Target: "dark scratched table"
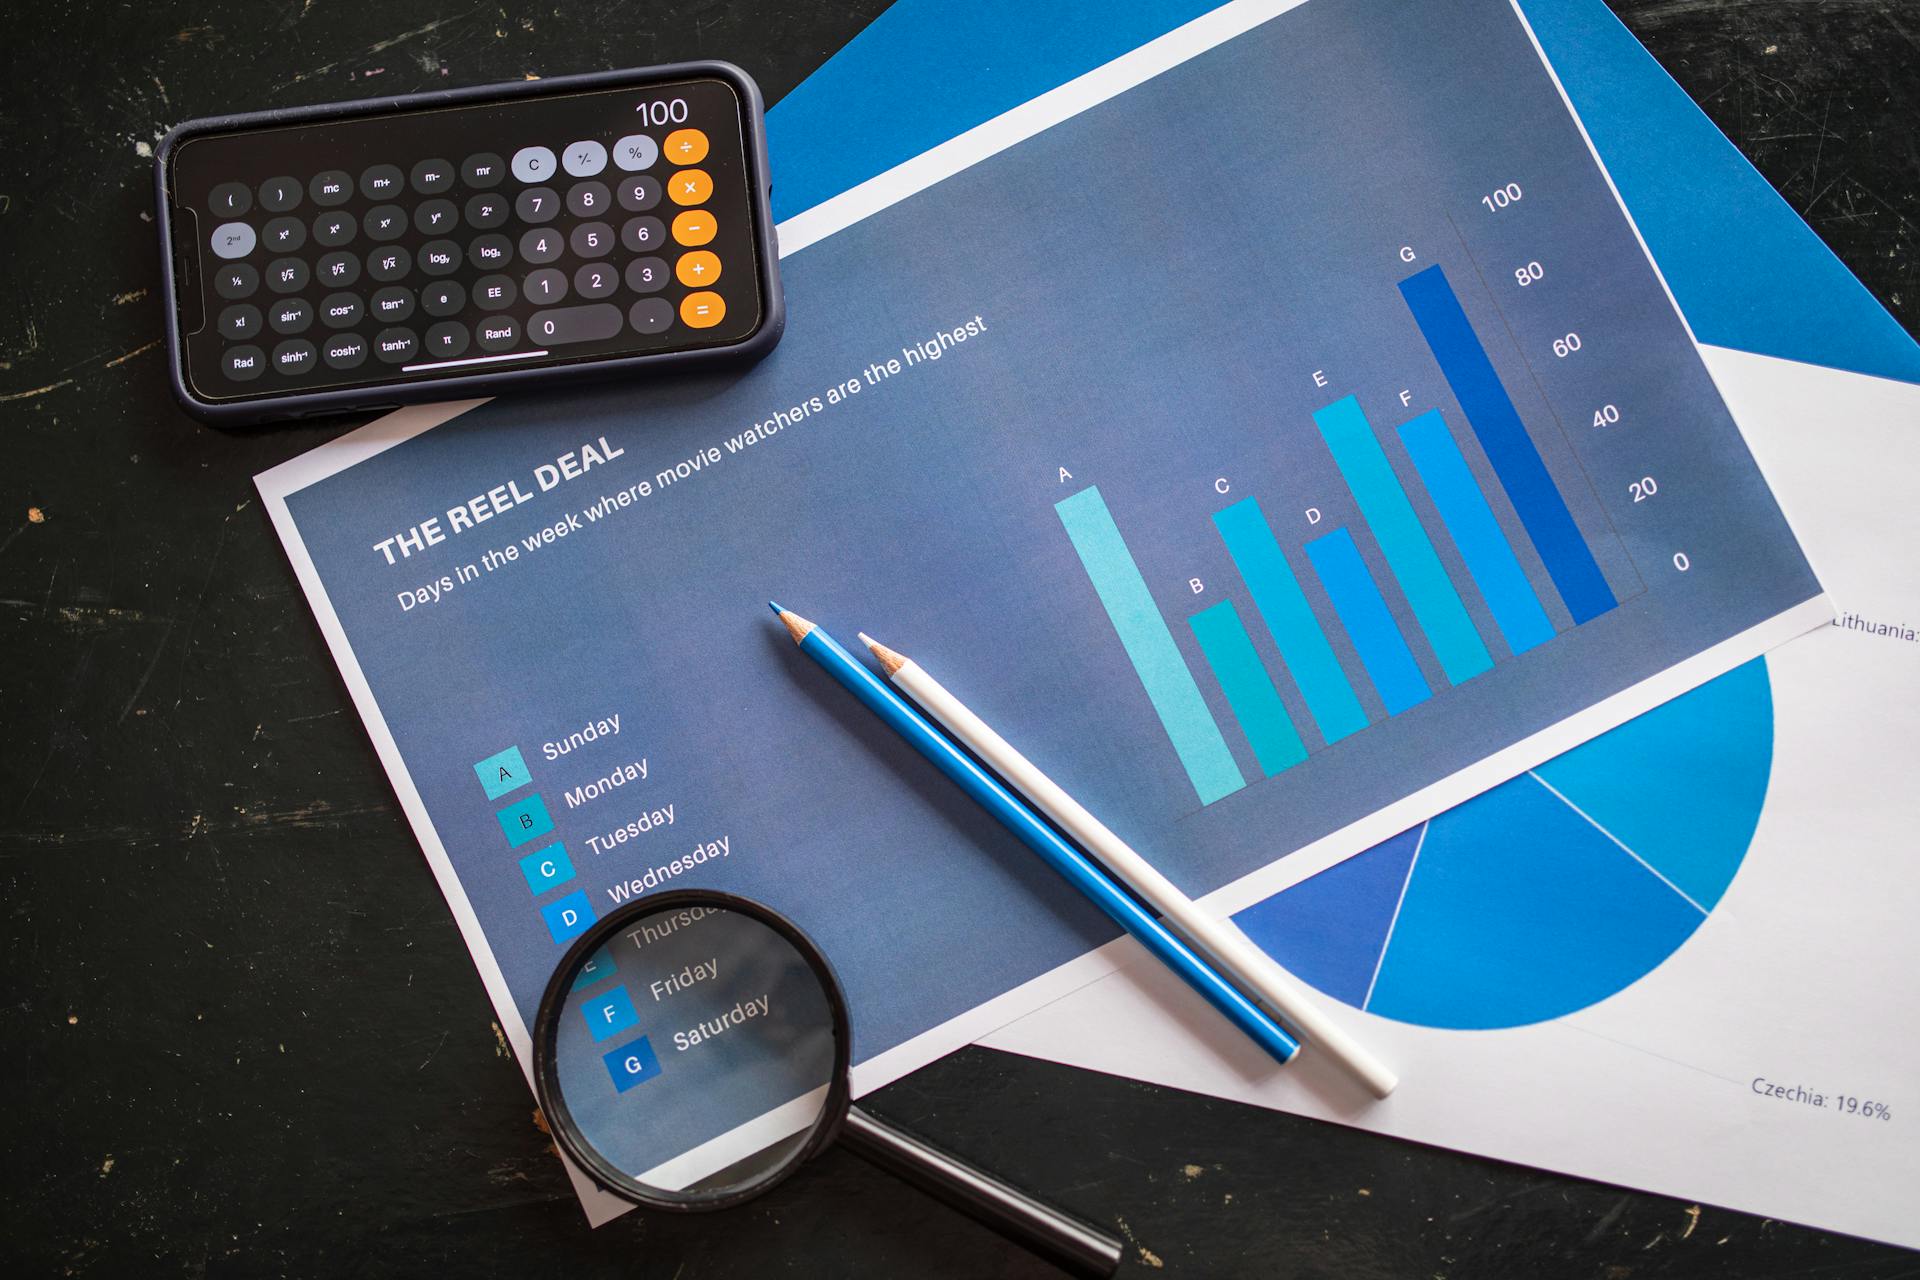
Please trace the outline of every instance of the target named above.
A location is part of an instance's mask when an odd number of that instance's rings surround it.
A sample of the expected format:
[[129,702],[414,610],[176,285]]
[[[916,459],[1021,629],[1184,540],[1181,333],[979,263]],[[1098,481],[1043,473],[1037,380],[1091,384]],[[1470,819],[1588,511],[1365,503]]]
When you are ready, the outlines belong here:
[[[875,16],[883,0],[755,5],[708,1],[402,4],[384,0],[18,0],[7,6],[0,97],[0,932],[0,1263],[9,1275],[526,1274],[957,1276],[1040,1274],[1029,1258],[850,1157],[831,1152],[770,1197],[723,1219],[640,1216],[587,1232],[453,924],[404,823],[253,493],[251,476],[343,429],[340,422],[240,436],[202,429],[174,409],[166,389],[149,185],[151,147],[171,124],[196,115],[706,56],[744,63],[775,101]],[[1891,1276],[1920,1274],[1920,1257],[1821,1232],[1447,1153],[1125,1081],[972,1049],[876,1094],[872,1107],[1110,1225],[1129,1241],[1129,1274],[1304,1276]],[[1920,10],[1909,0],[1814,3],[1643,0],[1619,6],[1637,35],[1909,328],[1920,315]]]

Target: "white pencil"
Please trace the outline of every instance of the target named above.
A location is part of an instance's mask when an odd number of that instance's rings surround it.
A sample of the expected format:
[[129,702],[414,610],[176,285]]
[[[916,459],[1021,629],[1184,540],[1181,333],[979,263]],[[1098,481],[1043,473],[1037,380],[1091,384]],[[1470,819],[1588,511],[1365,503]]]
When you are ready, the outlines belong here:
[[1361,1082],[1376,1097],[1385,1098],[1398,1084],[1397,1076],[1322,1011],[1285,974],[1276,963],[1231,926],[1204,911],[1139,854],[1048,777],[914,661],[861,633],[860,637],[895,684],[1010,785],[1021,793],[1154,909],[1211,955],[1224,972],[1290,1023],[1307,1049],[1317,1049]]

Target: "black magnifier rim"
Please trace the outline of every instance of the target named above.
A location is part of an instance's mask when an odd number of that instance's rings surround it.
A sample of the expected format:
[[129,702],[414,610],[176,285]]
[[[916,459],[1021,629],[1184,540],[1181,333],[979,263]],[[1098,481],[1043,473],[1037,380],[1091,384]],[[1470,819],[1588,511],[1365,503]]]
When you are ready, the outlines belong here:
[[[731,1207],[775,1188],[835,1138],[850,1104],[851,1025],[843,991],[825,955],[799,927],[780,913],[756,901],[716,890],[685,889],[666,892],[630,903],[602,919],[578,938],[559,962],[542,995],[533,1033],[533,1074],[536,1097],[552,1134],[566,1155],[609,1191],[642,1206],[674,1212],[701,1212]],[[558,1079],[557,1034],[574,978],[590,954],[640,918],[689,907],[707,907],[730,911],[757,920],[782,937],[809,965],[826,995],[834,1033],[835,1055],[826,1102],[806,1143],[781,1165],[758,1178],[731,1189],[689,1196],[653,1188],[612,1165],[582,1134],[565,1103]]]

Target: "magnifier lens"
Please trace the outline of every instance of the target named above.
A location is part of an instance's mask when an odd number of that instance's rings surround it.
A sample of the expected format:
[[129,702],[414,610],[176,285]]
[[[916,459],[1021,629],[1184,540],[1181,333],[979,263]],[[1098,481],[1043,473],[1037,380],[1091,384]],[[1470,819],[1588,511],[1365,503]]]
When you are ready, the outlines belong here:
[[705,904],[672,906],[630,919],[572,970],[568,997],[553,1024],[551,1117],[564,1146],[592,1173],[631,1180],[628,1189],[655,1203],[693,1207],[729,1203],[774,1181],[810,1151],[817,1130],[826,1122],[838,1058],[834,999],[823,976],[782,932],[745,911]]

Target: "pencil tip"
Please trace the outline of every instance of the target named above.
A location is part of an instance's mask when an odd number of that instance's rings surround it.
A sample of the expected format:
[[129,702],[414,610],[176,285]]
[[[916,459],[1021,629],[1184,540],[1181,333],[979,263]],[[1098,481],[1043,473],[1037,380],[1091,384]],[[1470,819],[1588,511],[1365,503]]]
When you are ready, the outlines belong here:
[[778,603],[770,600],[769,605],[772,611],[777,615],[784,613],[786,611]]
[[770,601],[769,603],[796,644],[802,643],[815,628],[812,622],[797,615]]
[[891,677],[906,665],[907,658],[863,632],[858,636],[880,663],[887,675]]

